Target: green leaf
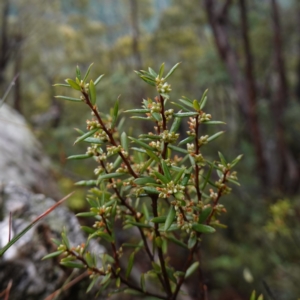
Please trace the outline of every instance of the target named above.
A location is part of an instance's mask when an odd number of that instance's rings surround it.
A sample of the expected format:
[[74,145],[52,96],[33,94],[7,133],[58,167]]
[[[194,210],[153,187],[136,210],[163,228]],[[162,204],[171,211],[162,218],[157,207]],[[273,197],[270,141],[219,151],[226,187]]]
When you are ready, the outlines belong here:
[[99,76],[94,83],[95,86],[100,82],[104,75],[105,74],[103,74]]
[[93,62],[88,68],[88,69],[83,79],[83,82],[85,82],[90,72],[92,65],[93,67]]
[[154,159],[156,162],[160,162],[161,159],[152,151],[154,150],[151,151],[147,149],[146,150],[147,155],[148,154],[150,158]]
[[168,182],[172,180],[172,176],[169,170],[169,168],[166,163],[165,160],[161,160],[161,164],[163,172],[168,181]]
[[227,166],[227,162],[225,158],[221,152],[218,152],[219,157],[222,164],[222,165],[226,167]]
[[128,264],[125,277],[127,280],[130,275],[131,271],[133,267],[135,252],[133,252],[129,257]]
[[92,105],[95,105],[96,101],[96,91],[95,86],[93,80],[90,80],[89,89],[90,100]]
[[71,79],[67,79],[65,80],[73,89],[77,90],[81,90],[81,88],[76,82]]
[[59,96],[55,96],[55,98],[57,98],[70,101],[75,102],[83,102],[81,99],[77,98],[76,98],[65,96],[57,95]]
[[59,251],[57,251],[49,254],[43,257],[42,260],[43,260],[59,256],[60,255],[65,251],[61,250]]
[[172,68],[165,77],[165,79],[166,79],[173,74],[173,73],[179,65],[181,63],[177,63],[177,64],[172,67]]
[[186,244],[181,241],[170,235],[169,235],[165,237],[167,238],[167,239],[182,247],[186,249],[188,248]]
[[212,211],[212,207],[207,207],[203,209],[199,216],[198,223],[204,223],[207,219],[211,213]]
[[98,184],[103,180],[115,178],[118,178],[124,176],[124,174],[122,173],[110,173],[108,174],[100,175],[97,180]]
[[182,146],[180,145],[186,144],[195,140],[195,137],[194,136],[190,136],[188,137],[183,140],[179,142],[178,146]]
[[181,118],[177,117],[176,117],[173,122],[171,127],[170,130],[171,133],[174,132],[176,133],[180,126],[181,122]]
[[264,298],[262,294],[258,297],[258,299],[256,300],[263,300]]
[[95,134],[96,132],[100,130],[99,128],[95,128],[87,132],[81,136],[76,139],[74,143],[74,145],[81,141],[82,141],[91,136]]
[[155,237],[155,244],[158,248],[162,248],[162,242],[163,242],[161,237],[160,236],[156,236],[158,237]]
[[207,97],[208,89],[206,89],[203,94],[200,101],[200,109],[202,110],[204,108],[207,101]]
[[180,99],[178,100],[187,106],[191,108],[195,108],[193,107],[193,103],[192,103],[188,100],[184,98],[185,99]]
[[152,79],[150,79],[147,77],[142,75],[141,77],[140,75],[140,78],[150,85],[152,86],[156,86],[156,82]]
[[174,116],[177,117],[183,118],[184,117],[192,117],[198,115],[198,113],[196,112],[183,112],[179,113],[174,113]]
[[195,233],[194,235],[190,235],[188,242],[188,249],[192,249],[195,245],[197,241],[197,236]]
[[204,121],[200,123],[208,125],[210,125],[225,124],[227,123],[220,121]]
[[150,74],[155,78],[157,77],[157,73],[151,68],[149,67],[148,69]]
[[156,180],[152,177],[140,177],[142,178],[138,178],[133,181],[135,184],[140,185],[145,185],[149,183],[156,183]]
[[197,261],[198,262],[194,262],[187,270],[185,274],[185,279],[192,275],[197,269],[199,266],[199,262]]
[[204,181],[202,185],[201,189],[204,190],[206,186],[209,181],[213,168],[213,165],[210,165],[210,168],[208,172],[204,178]]
[[163,63],[162,63],[159,70],[159,78],[162,78],[163,76],[165,64]]
[[154,175],[163,183],[165,184],[169,183],[169,182],[168,178],[167,178],[163,175],[160,173],[156,171],[153,171]]
[[171,150],[177,151],[181,153],[188,154],[188,151],[185,149],[175,146],[171,144],[168,144],[168,148],[173,149]]
[[112,274],[111,273],[107,273],[109,274],[106,274],[103,278],[101,282],[101,285],[103,285],[108,282]]
[[168,213],[164,228],[165,231],[167,231],[170,227],[174,221],[176,214],[175,208],[171,205]]
[[56,84],[52,85],[54,86],[70,87],[69,88],[71,87],[69,84],[58,83]]
[[89,285],[86,291],[86,293],[89,293],[97,281],[98,279],[98,277],[94,277],[90,284]]
[[230,167],[231,169],[233,167],[242,159],[243,155],[240,155],[238,156],[231,162]]
[[144,273],[141,274],[140,283],[141,287],[144,293],[146,290],[145,280]]
[[77,186],[93,186],[97,184],[97,181],[95,180],[82,180],[84,181],[79,181],[74,184]]
[[256,300],[256,292],[257,291],[253,290],[251,295],[250,300]]
[[152,228],[152,226],[148,224],[137,222],[131,221],[127,221],[127,224],[132,224],[130,225],[136,226],[142,228]]
[[131,137],[128,138],[133,141],[137,144],[143,147],[145,149],[149,149],[147,150],[153,151],[154,149],[152,147],[145,143],[135,138]]
[[67,159],[70,160],[75,160],[86,159],[92,157],[92,154],[80,154],[78,155],[73,155],[68,157]]
[[76,216],[79,217],[92,217],[96,216],[96,213],[92,212],[80,212],[82,213],[77,213]]
[[200,233],[214,233],[216,231],[213,227],[206,225],[194,223],[192,226],[192,229]]
[[126,110],[125,113],[148,113],[151,111],[148,109],[129,109],[131,110]]
[[60,262],[60,264],[66,267],[73,268],[82,269],[86,267],[83,264],[70,261],[66,261],[64,262]]
[[121,146],[122,146],[124,150],[128,152],[129,151],[128,140],[126,132],[123,132],[121,135]]
[[199,112],[200,108],[199,104],[197,100],[194,100],[193,103],[193,107],[197,112],[198,110]]
[[151,222],[160,224],[161,223],[165,223],[165,222],[167,218],[167,216],[160,216],[158,217],[153,217],[155,218],[151,219]]
[[143,187],[143,190],[148,194],[159,194],[160,193],[156,188],[152,187]]
[[211,136],[206,140],[209,142],[210,142],[222,135],[224,132],[225,131],[222,131],[218,132],[215,134]]
[[174,179],[174,183],[177,184],[181,178],[184,173],[186,169],[187,168],[181,168],[178,173],[177,173],[175,178]]
[[113,113],[111,128],[114,128],[115,125],[117,120],[119,108],[119,98],[118,98],[114,106]]
[[79,66],[77,64],[76,71],[76,77],[77,77],[80,82],[81,80],[81,74]]

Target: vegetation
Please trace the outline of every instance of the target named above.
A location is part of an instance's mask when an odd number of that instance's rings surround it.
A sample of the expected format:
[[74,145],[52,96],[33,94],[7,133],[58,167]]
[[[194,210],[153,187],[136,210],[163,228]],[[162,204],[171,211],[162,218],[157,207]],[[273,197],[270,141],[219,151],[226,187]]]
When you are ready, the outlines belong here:
[[[144,295],[150,295],[160,299],[176,299],[185,280],[195,272],[202,273],[199,258],[202,235],[215,232],[215,227],[225,227],[218,221],[218,216],[227,210],[220,202],[221,197],[230,193],[229,182],[238,184],[236,174],[232,169],[241,160],[241,155],[229,163],[219,151],[219,161],[211,161],[203,156],[202,148],[223,134],[222,130],[210,136],[202,133],[207,125],[217,125],[223,122],[211,120],[213,116],[203,111],[208,98],[206,90],[200,100],[191,100],[186,97],[171,103],[174,108],[168,107],[171,96],[171,85],[166,82],[179,65],[178,63],[164,76],[164,63],[157,74],[153,69],[135,72],[150,85],[156,87],[158,94],[154,99],[144,99],[142,107],[124,111],[134,115],[132,118],[146,120],[153,123],[153,130],[135,137],[126,135],[129,130],[124,129],[124,119],[119,120],[119,98],[108,115],[97,105],[96,87],[104,75],[99,76],[95,81],[88,79],[90,67],[83,78],[78,67],[75,80],[66,79],[66,84],[58,84],[80,91],[82,97],[55,96],[62,99],[86,104],[91,109],[92,119],[87,120],[87,132],[82,132],[75,142],[86,142],[90,144],[85,154],[70,156],[69,159],[81,160],[93,157],[96,164],[94,171],[96,179],[80,181],[76,185],[93,186],[86,199],[90,206],[90,211],[76,214],[80,217],[93,217],[95,221],[92,227],[82,227],[89,235],[86,243],[82,245],[70,245],[66,233],[62,233],[62,242],[56,242],[58,246],[57,251],[47,256],[49,258],[62,255],[61,264],[73,268],[88,268],[92,282],[87,291],[89,291],[100,277],[102,289],[116,287],[113,293],[125,292]],[[150,268],[142,272],[140,284],[132,283],[130,276],[135,257],[140,251],[148,260]],[[170,244],[174,247],[182,247],[188,251],[187,259],[181,268],[176,270],[170,262],[169,254]],[[105,241],[110,244],[110,251],[101,255],[101,262],[98,261],[99,253],[91,253],[88,249],[90,239],[96,239],[101,242]],[[117,237],[115,222],[120,219],[122,230],[132,230],[134,226],[139,232],[139,238],[131,236],[127,241],[121,243]],[[125,248],[132,248],[128,263],[123,267],[121,261]],[[184,137],[179,135],[181,122],[187,119],[189,129]],[[200,288],[201,298],[205,296],[207,288],[202,278]],[[155,291],[148,290],[147,286],[150,279],[155,285]],[[218,179],[214,179],[213,171],[216,171]],[[179,112],[174,111],[178,106]]]

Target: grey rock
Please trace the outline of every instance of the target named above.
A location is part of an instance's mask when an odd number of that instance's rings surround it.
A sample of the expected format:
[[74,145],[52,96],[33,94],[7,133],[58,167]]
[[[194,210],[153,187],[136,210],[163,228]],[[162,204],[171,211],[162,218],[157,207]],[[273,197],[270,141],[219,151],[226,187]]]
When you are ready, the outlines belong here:
[[18,113],[7,105],[5,103],[0,109],[0,180],[17,182],[20,185],[22,185],[32,191],[50,196],[57,200],[61,197],[56,183],[52,174],[50,161],[47,156],[43,153],[41,145],[34,136],[24,118]]
[[[12,280],[12,286],[9,299],[19,300],[23,299],[30,300],[34,300],[43,299],[61,287],[66,280],[70,273],[70,269],[66,269],[60,266],[57,259],[40,260],[47,254],[56,250],[51,238],[60,238],[61,231],[65,227],[69,239],[72,246],[76,246],[87,240],[82,233],[79,222],[72,212],[62,205],[61,205],[44,218],[33,228],[29,231],[10,248],[4,254],[0,259],[0,291],[3,291],[7,286],[10,280]],[[23,188],[13,183],[0,184],[0,202],[2,208],[3,220],[0,224],[0,249],[8,242],[9,223],[8,216],[10,211],[13,217],[12,226],[12,236],[18,233],[37,217],[57,202],[40,194],[34,194]],[[106,250],[102,246],[91,240],[91,251],[101,254]]]

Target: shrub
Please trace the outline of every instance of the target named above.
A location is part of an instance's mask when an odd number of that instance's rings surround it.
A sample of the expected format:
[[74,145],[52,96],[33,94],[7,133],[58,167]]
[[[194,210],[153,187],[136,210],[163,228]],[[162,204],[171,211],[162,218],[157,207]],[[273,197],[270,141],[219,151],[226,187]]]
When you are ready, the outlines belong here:
[[[61,256],[61,264],[68,267],[88,269],[91,281],[88,291],[94,286],[112,293],[130,293],[162,299],[176,299],[186,279],[201,268],[196,254],[200,251],[201,238],[205,234],[211,234],[219,227],[224,227],[217,218],[226,210],[219,200],[225,195],[230,193],[231,189],[227,183],[238,184],[236,174],[232,169],[240,161],[241,155],[229,163],[219,151],[218,161],[211,161],[203,156],[202,149],[223,134],[223,130],[210,136],[199,133],[210,125],[223,124],[223,122],[212,120],[212,116],[203,111],[207,100],[207,90],[199,100],[194,100],[184,97],[175,102],[170,102],[171,85],[166,82],[180,64],[176,64],[164,77],[164,63],[157,74],[154,70],[136,72],[139,77],[150,85],[156,88],[157,96],[153,99],[143,99],[141,108],[136,108],[125,111],[125,115],[131,115],[135,119],[153,123],[153,130],[135,137],[127,134],[123,121],[119,119],[119,99],[107,115],[97,105],[96,87],[102,79],[103,75],[94,80],[87,81],[90,67],[83,78],[77,66],[75,80],[67,79],[65,84],[58,84],[78,91],[80,98],[74,98],[67,96],[56,96],[61,99],[77,102],[90,108],[92,116],[87,122],[87,132],[78,131],[80,135],[74,143],[85,142],[90,144],[85,154],[72,156],[68,159],[82,160],[92,158],[95,162],[95,178],[87,181],[80,181],[76,185],[91,186],[86,199],[91,211],[79,213],[78,217],[93,217],[94,223],[91,227],[83,226],[88,235],[86,243],[82,245],[70,245],[66,234],[62,232],[62,241],[57,241],[57,252],[50,254],[45,258]],[[168,258],[168,250],[172,247],[182,247],[189,253],[180,270],[175,270]],[[137,262],[135,258],[140,252],[148,263],[149,268],[140,274],[140,282],[136,282],[130,274]],[[90,252],[88,245],[93,238],[108,245],[107,253],[102,254]],[[131,232],[133,227],[138,234],[133,231],[130,240],[122,243],[118,240],[116,223],[122,223],[122,230]],[[186,121],[189,129],[183,138],[179,133],[180,125]],[[206,288],[202,283],[199,294],[203,293]]]

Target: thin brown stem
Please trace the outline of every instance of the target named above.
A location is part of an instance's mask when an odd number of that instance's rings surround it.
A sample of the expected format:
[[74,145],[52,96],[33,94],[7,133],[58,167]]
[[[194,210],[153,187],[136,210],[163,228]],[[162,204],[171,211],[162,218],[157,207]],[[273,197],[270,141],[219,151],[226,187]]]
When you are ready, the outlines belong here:
[[[118,146],[118,145],[113,136],[112,132],[108,129],[106,127],[98,111],[96,106],[93,106],[89,98],[88,94],[84,91],[82,91],[82,93],[85,99],[86,104],[88,105],[93,112],[102,128],[107,135],[111,144],[114,146]],[[131,166],[129,161],[128,160],[123,154],[120,150],[118,153],[127,167],[130,173],[133,177],[138,178],[138,176],[134,171]]]
[[[195,164],[195,185],[197,196],[198,202],[202,201],[201,200],[202,195],[200,190],[199,183],[199,176],[200,168],[196,162]],[[198,155],[199,153],[199,149],[200,149],[198,141],[199,135],[199,116],[196,116],[195,121],[196,119],[195,130],[195,154]]]
[[[157,250],[160,263],[162,272],[162,275],[164,280],[166,292],[169,298],[170,296],[171,298],[172,292],[170,284],[169,279],[167,272],[164,258],[162,250],[160,247],[157,247]],[[154,217],[158,217],[158,213],[157,204],[158,198],[157,196],[153,196],[152,198],[152,202],[153,212]],[[156,223],[154,223],[155,236],[157,237],[161,237],[159,230],[159,225]]]

